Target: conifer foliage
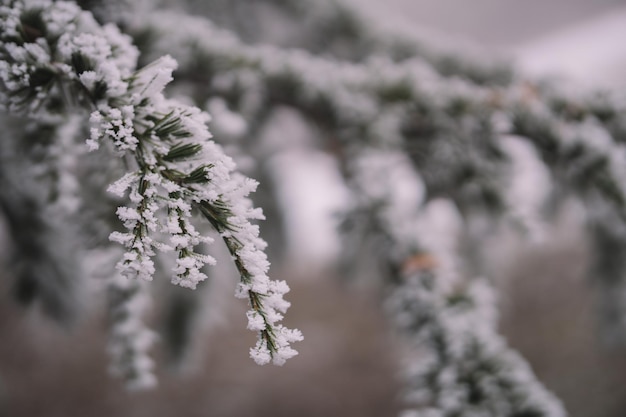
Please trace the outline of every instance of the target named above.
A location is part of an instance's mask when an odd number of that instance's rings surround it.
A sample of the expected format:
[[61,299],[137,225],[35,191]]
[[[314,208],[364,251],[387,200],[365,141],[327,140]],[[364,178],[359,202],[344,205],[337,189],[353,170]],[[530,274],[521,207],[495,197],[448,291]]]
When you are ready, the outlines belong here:
[[[467,242],[476,247],[497,226],[512,225],[530,239],[541,239],[546,220],[565,198],[578,200],[586,209],[589,229],[599,246],[595,274],[608,293],[625,284],[620,251],[626,246],[626,200],[625,179],[626,100],[616,94],[576,94],[524,78],[506,63],[438,43],[434,39],[383,32],[338,0],[250,0],[183,2],[188,11],[201,11],[207,18],[181,13],[178,2],[163,2],[170,10],[158,10],[151,2],[2,0],[0,11],[0,100],[4,130],[0,134],[0,208],[7,222],[15,257],[15,295],[24,302],[37,300],[52,317],[68,320],[79,311],[84,289],[96,277],[108,282],[111,368],[136,389],[156,384],[149,352],[155,336],[142,320],[153,301],[148,281],[166,276],[175,284],[193,290],[202,283],[220,258],[213,249],[221,240],[240,277],[235,296],[248,301],[247,327],[259,336],[249,355],[259,364],[281,364],[298,353],[290,345],[303,339],[301,333],[279,324],[290,304],[282,298],[290,290],[285,282],[269,279],[266,246],[255,221],[265,218],[250,198],[259,198],[267,212],[280,219],[293,208],[279,205],[274,177],[268,172],[266,144],[259,139],[278,109],[287,107],[297,112],[318,139],[314,146],[335,158],[351,198],[342,224],[346,264],[377,261],[376,279],[385,289],[384,305],[391,323],[407,344],[404,417],[561,417],[567,414],[559,400],[539,382],[528,365],[498,333],[495,289],[483,275],[480,248],[468,251]],[[613,334],[626,333],[619,325],[626,302],[609,296],[607,313]],[[281,39],[262,20],[270,13],[278,20],[302,22],[296,29],[287,25]],[[264,192],[254,193],[258,183],[247,176],[261,179]],[[239,169],[233,160],[246,161],[244,154],[253,160]]]
[[[201,270],[205,264],[215,264],[215,258],[200,251],[201,244],[212,243],[214,239],[198,232],[191,219],[194,208],[201,213],[225,242],[241,275],[236,297],[249,299],[248,328],[259,333],[258,343],[250,352],[256,363],[282,363],[297,353],[289,344],[302,339],[301,334],[277,323],[289,305],[281,296],[289,290],[284,282],[271,281],[267,274],[269,265],[263,250],[266,244],[258,237],[258,228],[249,221],[263,218],[260,210],[253,208],[247,195],[256,188],[256,182],[234,172],[234,163],[211,138],[206,122],[210,116],[197,108],[166,99],[162,92],[177,64],[171,57],[166,56],[136,71],[137,51],[130,38],[113,25],[100,26],[90,13],[82,11],[76,4],[64,2],[12,2],[2,7],[2,103],[9,113],[35,119],[48,118],[62,124],[69,112],[89,113],[90,135],[86,142],[88,150],[95,151],[104,143],[109,148],[107,155],[122,159],[128,172],[109,186],[107,191],[120,198],[128,196],[127,204],[117,208],[116,213],[125,230],[111,232],[109,239],[122,245],[126,250],[114,269],[128,280],[151,281],[155,272],[154,258],[157,252],[175,252],[172,283],[193,289],[207,277]],[[136,316],[142,309],[138,294],[141,288],[116,277],[111,284],[121,294],[115,304],[113,333],[121,346],[112,346],[113,355],[127,360],[129,382],[133,385],[151,385],[149,358],[143,357],[148,344],[145,330]],[[71,108],[67,96],[76,102]]]

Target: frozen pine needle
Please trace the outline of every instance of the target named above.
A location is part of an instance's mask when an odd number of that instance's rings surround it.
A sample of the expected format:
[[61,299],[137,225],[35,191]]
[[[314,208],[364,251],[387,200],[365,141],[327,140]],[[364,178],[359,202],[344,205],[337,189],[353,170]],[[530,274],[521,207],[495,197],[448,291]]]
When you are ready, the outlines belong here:
[[[103,147],[125,161],[128,172],[108,187],[110,193],[127,201],[115,211],[125,230],[111,232],[110,240],[123,246],[126,250],[116,267],[121,279],[151,281],[156,273],[156,254],[170,252],[175,261],[171,274],[173,284],[193,289],[207,277],[204,267],[217,261],[204,252],[203,246],[213,243],[213,239],[199,232],[193,218],[194,212],[200,212],[223,238],[241,275],[237,296],[250,302],[249,328],[259,333],[259,341],[250,354],[259,365],[272,361],[279,366],[297,353],[289,345],[303,339],[299,331],[287,329],[278,323],[289,304],[282,298],[288,289],[285,283],[270,280],[267,274],[269,266],[264,250],[266,245],[252,221],[263,218],[261,211],[253,208],[249,195],[256,187],[256,182],[236,172],[235,164],[212,139],[207,126],[210,116],[197,108],[166,98],[163,92],[177,66],[173,58],[165,56],[142,68],[136,69],[138,52],[129,38],[112,25],[101,26],[91,15],[72,3],[45,1],[38,2],[16,1],[0,6],[0,104],[11,112],[36,118],[51,112],[54,95],[58,95],[69,113],[81,107],[89,109],[90,133],[86,143],[89,150],[94,151]],[[113,315],[113,337],[118,340],[112,352],[113,357],[125,356],[119,347],[145,353],[147,336],[136,313],[131,323],[129,313],[138,310],[129,305],[118,305],[115,309],[126,313]],[[132,386],[152,386],[151,362],[144,354],[135,361],[118,363],[117,372],[127,377]],[[120,297],[116,304],[133,303],[137,296]],[[41,27],[31,27],[23,18],[27,15]],[[134,295],[140,286],[132,286]]]

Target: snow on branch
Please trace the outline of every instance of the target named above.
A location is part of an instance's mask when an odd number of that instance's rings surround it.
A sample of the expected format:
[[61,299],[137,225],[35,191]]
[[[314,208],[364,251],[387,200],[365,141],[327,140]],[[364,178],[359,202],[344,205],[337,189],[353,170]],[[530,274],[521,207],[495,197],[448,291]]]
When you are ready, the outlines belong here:
[[288,50],[266,45],[246,45],[230,33],[220,29],[204,19],[156,11],[132,31],[138,35],[153,34],[155,41],[146,48],[148,57],[171,51],[179,61],[181,73],[210,85],[210,94],[221,95],[243,105],[242,112],[249,118],[269,106],[284,104],[295,108],[339,139],[341,147],[358,146],[390,147],[404,149],[414,160],[431,194],[449,196],[455,199],[463,210],[470,205],[477,204],[503,209],[508,203],[509,163],[501,138],[512,136],[520,137],[533,146],[559,188],[585,187],[613,204],[623,214],[626,209],[619,155],[623,152],[624,127],[621,118],[626,112],[625,101],[614,95],[574,95],[520,80],[505,87],[497,85],[479,85],[460,78],[443,76],[426,61],[417,57],[397,63],[381,57],[357,63],[317,57],[301,50]]
[[402,417],[499,415],[529,415],[547,417],[563,417],[567,415],[560,401],[539,382],[524,359],[508,346],[496,330],[493,289],[486,280],[477,278],[457,287],[452,292],[440,293],[438,281],[446,281],[446,277],[436,271],[426,268],[413,270],[402,278],[402,282],[391,294],[387,302],[387,307],[396,324],[408,341],[410,349],[402,375],[406,381],[405,396],[407,408]]
[[123,245],[127,251],[116,267],[128,279],[151,280],[155,270],[153,258],[157,252],[174,252],[177,258],[171,282],[192,289],[206,277],[201,268],[216,261],[199,250],[200,244],[211,243],[212,239],[199,233],[192,222],[192,213],[197,210],[212,224],[225,242],[241,275],[237,296],[249,299],[248,327],[259,333],[259,341],[250,353],[256,362],[282,364],[297,353],[289,344],[302,339],[301,333],[278,324],[289,305],[282,297],[289,289],[284,282],[271,281],[267,275],[269,264],[264,253],[265,243],[258,235],[258,227],[249,221],[263,218],[261,211],[253,208],[248,196],[256,187],[256,182],[235,172],[235,164],[211,138],[207,125],[210,116],[200,110],[166,98],[162,91],[171,80],[177,64],[171,57],[165,56],[140,69],[135,70],[138,53],[128,37],[112,25],[100,26],[90,14],[67,2],[16,2],[0,7],[0,104],[10,112],[37,118],[87,108],[90,112],[91,134],[86,143],[91,151],[105,146],[125,161],[129,172],[109,187],[109,192],[120,197],[128,195],[129,204],[118,208],[116,213],[127,231],[111,233],[110,239]]
[[84,132],[80,118],[75,116],[49,123],[30,123],[2,115],[1,122],[3,127],[0,143],[0,209],[6,217],[11,241],[8,248],[15,275],[14,293],[19,301],[28,304],[38,301],[47,315],[63,323],[75,321],[81,302],[82,283],[78,263],[74,255],[79,247],[74,237],[78,228],[74,220],[80,208],[79,184],[76,175],[76,165],[84,153],[74,144],[82,138]]
[[526,362],[497,334],[497,314],[492,284],[485,279],[464,277],[459,244],[464,222],[449,200],[435,199],[424,205],[424,187],[418,175],[401,153],[368,151],[361,155],[351,171],[352,190],[356,195],[360,210],[369,209],[381,235],[389,240],[382,262],[388,262],[388,295],[385,304],[392,321],[409,346],[402,375],[406,382],[405,397],[407,410],[401,415],[407,417],[499,415],[533,415],[545,417],[564,417],[566,413],[562,405],[536,378]]
[[[207,124],[210,116],[199,109],[167,98],[162,91],[171,83],[190,83],[195,102],[223,103],[253,127],[276,106],[290,106],[319,127],[338,160],[355,202],[354,212],[367,212],[375,224],[371,229],[390,244],[377,255],[390,272],[382,277],[390,289],[388,304],[391,316],[414,350],[407,373],[410,416],[509,415],[565,416],[562,405],[538,382],[525,362],[497,334],[493,292],[487,280],[464,276],[459,244],[464,223],[475,212],[504,214],[531,230],[542,228],[539,218],[551,192],[574,195],[592,207],[590,222],[603,227],[598,235],[615,247],[626,247],[626,233],[607,234],[604,213],[626,225],[625,118],[626,102],[616,95],[575,95],[519,79],[507,69],[481,67],[479,62],[428,51],[411,39],[382,38],[341,3],[312,1],[270,0],[298,15],[316,11],[310,27],[347,24],[354,32],[328,32],[324,42],[361,39],[363,55],[345,60],[317,56],[307,51],[246,43],[208,21],[171,12],[147,12],[144,19],[128,21],[129,32],[143,43],[141,59],[151,62],[137,69],[138,51],[115,25],[101,25],[71,2],[13,1],[0,5],[0,105],[12,114],[51,123],[75,113],[89,114],[90,127],[86,147],[115,159],[126,170],[107,190],[126,204],[116,209],[122,228],[109,236],[126,250],[109,289],[116,297],[110,306],[114,323],[111,350],[116,369],[136,387],[153,385],[152,364],[147,354],[152,338],[140,319],[146,306],[144,285],[156,275],[155,257],[162,253],[175,254],[172,283],[193,289],[206,278],[203,268],[216,262],[203,248],[214,240],[199,231],[193,214],[203,215],[224,242],[241,277],[235,296],[249,300],[248,327],[259,335],[250,355],[256,362],[282,364],[297,353],[290,344],[302,339],[301,333],[279,324],[289,304],[282,296],[289,290],[285,282],[270,280],[264,242],[254,221],[264,218],[248,198],[258,184],[237,172],[234,163],[212,139]],[[528,187],[515,179],[535,166],[546,168],[539,187]],[[71,201],[72,187],[67,187],[64,200]],[[440,212],[451,214],[444,222],[437,218]]]
[[[447,35],[442,33],[433,33],[413,25],[407,30],[395,20],[386,24],[385,19],[374,19],[372,13],[365,13],[354,2],[343,0],[231,0],[246,11],[254,12],[259,4],[269,5],[278,10],[277,21],[281,17],[298,23],[292,36],[286,36],[286,41],[281,42],[280,46],[301,48],[318,55],[331,56],[352,61],[363,61],[372,56],[386,56],[397,62],[417,57],[424,60],[438,72],[446,76],[458,76],[479,84],[492,84],[507,85],[517,77],[509,61],[477,48],[475,44],[460,38],[446,39]],[[243,20],[235,29],[238,33],[247,31],[248,21]],[[249,39],[251,43],[259,43],[257,39]],[[214,11],[219,13],[219,7]]]
[[[423,180],[426,198],[444,197],[452,200],[464,215],[475,208],[504,213],[534,232],[551,187],[586,201],[600,200],[622,217],[626,214],[623,163],[625,106],[618,96],[575,95],[523,80],[516,80],[508,85],[480,83],[454,76],[447,76],[418,56],[398,62],[379,56],[359,63],[319,57],[300,50],[288,50],[266,45],[248,45],[206,21],[186,16],[156,13],[132,30],[138,36],[155,39],[147,46],[148,56],[173,50],[179,60],[181,73],[208,84],[210,93],[240,104],[242,114],[252,117],[266,107],[286,105],[296,109],[327,132],[347,173],[347,182],[359,201],[369,201],[365,208],[379,216],[393,200],[388,194],[371,199],[370,188],[359,185],[359,173],[353,169],[364,153],[399,152]],[[482,318],[473,293],[488,294],[483,281],[449,281],[443,272],[422,273],[394,276],[391,281],[417,280],[413,290],[405,286],[397,292],[412,293],[434,274],[436,282],[448,282],[448,292],[432,295],[435,305],[426,318],[443,332],[459,330],[458,337],[468,346],[481,345],[474,358],[459,356],[455,359],[489,363],[495,379],[512,387],[499,404],[498,393],[485,402],[485,408],[493,401],[499,411],[524,410],[551,417],[565,415],[562,406],[536,380],[527,366],[496,333],[494,322],[484,332],[477,324]],[[395,248],[382,257],[402,272],[405,260],[418,256],[432,235],[416,236],[414,240],[405,241],[420,213],[418,209],[400,217],[408,219],[406,225],[385,217],[375,229]],[[540,179],[553,183],[539,185],[545,192],[529,197],[521,186],[514,183],[517,168],[511,158],[525,158],[509,148],[511,137],[530,145],[533,163],[543,163],[550,177]],[[376,175],[371,160],[363,165],[370,175],[361,181],[366,184],[373,178],[390,176],[390,167]],[[447,302],[456,295],[468,300],[462,314],[456,304]],[[394,193],[402,182],[397,181],[378,188]],[[470,318],[461,328],[447,321],[465,316]],[[432,369],[432,377],[445,378],[443,365]],[[477,382],[485,393],[493,391],[488,382]],[[452,410],[474,400],[466,395]],[[460,253],[444,252],[448,259],[459,259]],[[437,343],[436,338],[423,343]],[[443,266],[450,262],[438,260]]]

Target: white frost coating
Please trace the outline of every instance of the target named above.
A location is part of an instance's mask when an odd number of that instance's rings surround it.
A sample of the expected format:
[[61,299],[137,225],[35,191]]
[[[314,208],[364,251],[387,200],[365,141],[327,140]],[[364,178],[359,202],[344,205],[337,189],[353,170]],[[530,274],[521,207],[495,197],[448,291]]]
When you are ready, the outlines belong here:
[[604,158],[608,161],[608,170],[613,178],[622,179],[617,183],[622,193],[626,193],[626,164],[623,163],[626,159],[626,146],[621,142],[617,142],[612,136],[605,126],[601,122],[594,118],[590,117],[573,126],[563,127],[565,144],[570,146],[574,145],[581,146],[585,148],[589,156]]
[[[122,79],[130,75],[130,71],[136,66],[138,51],[132,44],[129,37],[121,33],[118,28],[112,25],[101,27],[90,14],[84,12],[75,4],[67,2],[55,2],[54,7],[50,7],[51,2],[44,1],[36,3],[28,2],[26,7],[22,2],[15,3],[11,8],[4,6],[0,9],[0,37],[10,40],[3,45],[6,56],[12,59],[0,59],[0,102],[12,112],[42,111],[41,104],[51,95],[59,95],[58,91],[49,89],[49,83],[53,76],[80,80],[89,92],[106,93],[108,97],[120,96],[125,93],[126,84]],[[45,36],[34,35],[33,39],[19,45],[12,40],[21,37],[19,16],[25,8],[38,8],[42,22],[47,26]],[[35,96],[28,96],[28,104],[23,103],[25,97],[20,92],[22,87],[31,87]],[[34,74],[38,77],[34,85],[30,83]],[[50,47],[49,41],[57,43],[54,48]]]
[[177,62],[171,56],[166,55],[135,72],[132,77],[132,85],[133,89],[131,97],[131,101],[138,105],[143,98],[153,99],[162,92],[167,84],[173,81],[172,73],[177,67]]
[[101,28],[102,30],[102,34],[111,46],[112,54],[109,58],[109,61],[113,63],[122,76],[125,78],[131,75],[136,68],[139,55],[139,51],[132,43],[131,37],[120,32],[119,28],[113,24],[107,24]]
[[132,390],[142,390],[154,387],[157,381],[153,371],[154,363],[148,352],[154,343],[156,336],[152,331],[148,329],[143,321],[144,316],[150,304],[150,299],[146,289],[141,282],[130,280],[116,274],[110,281],[108,290],[110,294],[110,313],[112,324],[109,343],[107,349],[111,359],[110,370],[113,374],[124,377],[128,388]]
[[544,223],[542,210],[551,188],[549,174],[526,139],[508,135],[502,138],[502,147],[508,154],[511,160],[510,186],[506,191],[507,202],[509,206],[508,210],[514,221],[522,227],[532,241],[541,242],[545,239],[546,226]]
[[[59,36],[66,32],[71,32],[75,31],[79,20],[83,20],[82,24],[92,29],[96,28],[95,22],[91,19],[81,16],[82,11],[77,4],[70,2],[58,2],[57,7],[51,8],[46,7],[42,15],[42,19],[46,24],[47,31],[53,36]],[[44,1],[39,2],[40,7],[44,7],[48,5],[48,2]],[[24,2],[30,6],[33,6],[35,2],[30,2]]]
[[117,196],[122,197],[135,181],[138,174],[136,172],[132,172],[126,174],[118,180],[108,186],[107,190],[108,192]]
[[281,298],[288,290],[285,284],[271,281],[267,275],[269,264],[264,251],[266,244],[259,236],[259,228],[249,221],[263,218],[262,211],[253,207],[248,195],[256,189],[257,183],[235,172],[235,164],[211,138],[207,125],[211,116],[197,108],[166,99],[162,91],[171,80],[177,64],[173,58],[165,56],[136,71],[137,52],[130,39],[113,26],[100,26],[90,14],[69,3],[42,0],[35,6],[54,36],[48,39],[45,31],[26,34],[21,46],[10,41],[11,34],[21,37],[19,16],[35,4],[18,2],[11,7],[0,6],[0,104],[16,113],[35,113],[48,98],[50,90],[77,95],[76,101],[89,103],[95,108],[90,117],[90,136],[87,142],[88,149],[95,150],[104,145],[114,150],[135,169],[108,187],[111,193],[120,196],[128,195],[128,205],[117,208],[117,215],[127,231],[111,233],[110,239],[123,245],[127,250],[117,265],[118,273],[127,278],[151,280],[156,270],[153,259],[157,251],[176,252],[172,283],[194,289],[206,276],[201,270],[206,264],[215,264],[215,259],[200,250],[203,245],[211,243],[213,239],[200,235],[192,221],[192,207],[196,207],[215,227],[226,243],[242,276],[238,295],[250,300],[251,311],[264,320],[258,339],[263,346],[255,348],[259,355],[267,354],[278,365],[297,353],[288,344],[301,338],[301,334],[277,324],[289,304]]
[[105,138],[112,140],[117,150],[122,153],[128,150],[133,151],[137,148],[139,141],[135,134],[133,121],[134,117],[134,107],[126,105],[119,108],[112,108],[107,105],[101,105],[98,111],[92,113],[90,118],[91,126],[91,135],[87,142],[89,149],[94,150],[99,147],[99,142]]
[[58,41],[58,49],[61,58],[67,61],[71,59],[72,54],[76,53],[80,53],[85,57],[98,65],[106,61],[112,54],[111,47],[105,38],[89,33],[82,33],[77,35],[67,31]]
[[248,324],[247,326],[249,330],[258,331],[260,331],[265,330],[266,326],[262,316],[257,312],[252,310],[247,312]]
[[241,114],[236,113],[229,109],[226,102],[220,98],[211,98],[207,104],[207,108],[213,119],[212,127],[215,131],[230,138],[239,138],[246,134],[248,129],[247,123]]
[[357,156],[353,167],[354,179],[361,195],[372,204],[381,204],[380,218],[393,233],[399,244],[409,247],[418,239],[415,218],[415,213],[419,211],[425,196],[425,188],[422,180],[405,153],[394,150],[382,150],[366,149]]
[[[542,416],[562,417],[566,414],[560,402],[541,386],[524,360],[507,346],[504,340],[497,333],[497,315],[493,290],[489,282],[481,278],[466,280],[460,273],[457,243],[462,222],[454,206],[445,200],[434,200],[425,207],[418,222],[418,238],[421,245],[436,262],[428,264],[414,265],[404,263],[403,282],[386,303],[397,325],[403,330],[414,350],[404,374],[408,383],[406,399],[411,409],[406,415],[428,416],[467,413],[479,415],[508,415],[527,410],[537,410]],[[465,380],[471,375],[472,388],[480,393],[482,399],[474,403],[467,398],[468,386]],[[485,369],[477,371],[483,365]]]
[[[85,67],[80,73],[73,72],[69,74],[77,77],[90,92],[94,93],[97,82],[102,83],[108,97],[117,97],[125,94],[128,87],[127,83],[123,81],[123,77],[128,75],[128,71],[118,66],[115,61],[115,56],[109,40],[115,32],[112,28],[105,33],[100,31],[94,34],[90,33],[82,33],[77,35],[67,32],[59,38],[58,49],[59,59],[69,63],[82,62]],[[124,43],[128,45],[131,41],[118,32],[120,45]],[[81,56],[80,61],[75,57]],[[130,46],[126,50],[133,50]],[[83,75],[86,71],[88,75]]]
[[48,158],[55,160],[54,165],[57,169],[56,176],[56,183],[54,189],[55,199],[53,199],[49,208],[53,216],[71,216],[76,214],[80,208],[81,202],[79,195],[80,191],[80,187],[76,172],[80,158],[85,151],[80,147],[76,146],[76,139],[81,137],[82,129],[82,119],[79,115],[74,115],[69,117],[65,123],[58,128],[55,144],[51,146],[49,150],[50,154]]
[[[505,342],[497,333],[497,318],[493,290],[486,280],[479,278],[468,280],[463,276],[458,245],[463,229],[463,220],[454,204],[450,200],[436,199],[424,204],[424,187],[409,161],[388,151],[373,149],[360,154],[351,170],[361,204],[372,209],[392,244],[389,257],[397,263],[399,284],[387,301],[386,305],[396,325],[407,339],[410,349],[403,375],[407,383],[405,398],[408,409],[402,416],[489,415],[509,415],[534,410],[547,417],[565,417],[565,412],[560,402],[540,385],[523,359],[507,347]],[[480,393],[479,401],[467,397],[470,389]],[[410,188],[414,190],[407,195],[405,191]]]

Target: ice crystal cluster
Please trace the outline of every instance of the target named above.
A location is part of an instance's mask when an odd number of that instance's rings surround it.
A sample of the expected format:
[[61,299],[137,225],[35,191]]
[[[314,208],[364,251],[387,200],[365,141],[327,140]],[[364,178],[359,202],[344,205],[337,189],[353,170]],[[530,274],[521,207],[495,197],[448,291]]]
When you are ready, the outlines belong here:
[[[68,317],[76,308],[77,283],[69,261],[79,254],[95,275],[108,277],[112,369],[135,387],[153,385],[153,363],[146,354],[155,336],[140,319],[149,305],[149,281],[162,275],[167,264],[172,283],[189,288],[200,287],[219,257],[206,249],[221,238],[241,278],[235,296],[249,301],[248,328],[260,335],[250,354],[256,362],[282,364],[297,353],[290,345],[303,335],[280,324],[289,303],[283,299],[288,285],[268,279],[268,261],[256,221],[264,217],[249,199],[258,184],[236,170],[235,159],[249,176],[261,179],[262,192],[256,192],[277,235],[292,207],[281,205],[277,195],[280,181],[271,169],[275,150],[300,145],[333,158],[351,199],[343,214],[344,264],[374,266],[366,270],[384,289],[389,322],[402,337],[406,350],[403,366],[405,417],[564,417],[564,406],[537,379],[528,365],[497,332],[496,290],[484,272],[483,241],[508,226],[535,243],[541,242],[551,217],[566,199],[578,201],[597,249],[593,277],[601,284],[607,338],[616,343],[625,340],[623,290],[626,286],[626,198],[625,179],[626,99],[618,94],[578,92],[523,77],[504,62],[449,46],[427,35],[392,33],[379,29],[339,0],[247,0],[183,2],[190,14],[180,13],[179,1],[162,1],[172,10],[154,10],[149,2],[82,1],[97,17],[69,2],[3,0],[0,10],[0,99],[7,128],[0,140],[0,202],[17,254],[18,296],[26,302],[38,297],[52,316]],[[263,140],[268,131],[284,132],[276,114],[288,108],[315,139],[305,145],[290,136]],[[215,138],[211,138],[205,106],[212,113]],[[163,95],[166,85],[181,98],[178,102]],[[282,19],[284,33],[272,26]],[[72,232],[81,238],[61,239]]]
[[[203,267],[215,264],[215,258],[205,253],[205,246],[215,240],[195,227],[194,213],[201,213],[227,245],[241,277],[236,296],[249,300],[248,327],[259,334],[259,341],[249,354],[259,364],[273,362],[280,365],[298,353],[289,344],[302,339],[301,333],[278,324],[289,305],[282,297],[289,289],[285,282],[270,281],[264,241],[259,237],[259,228],[250,221],[263,218],[262,211],[253,207],[248,195],[256,189],[257,183],[235,171],[235,164],[212,139],[207,126],[210,116],[199,109],[165,97],[163,91],[176,67],[176,61],[167,55],[136,70],[138,52],[130,38],[112,24],[101,26],[90,13],[69,2],[12,2],[4,2],[0,10],[0,101],[9,114],[27,116],[29,120],[60,119],[66,114],[85,114],[89,122],[89,136],[85,144],[91,152],[107,146],[109,157],[120,158],[127,172],[107,187],[107,191],[127,203],[117,208],[116,213],[125,230],[110,233],[109,239],[122,245],[126,250],[115,268],[122,277],[115,278],[112,287],[125,290],[126,296],[114,307],[112,339],[130,347],[112,346],[114,356],[123,357],[119,350],[129,349],[135,353],[146,352],[149,340],[139,318],[143,312],[140,285],[119,283],[121,279],[147,281],[154,279],[156,253],[173,252],[172,283],[193,289],[207,277]],[[150,385],[153,381],[145,355],[134,354],[130,365],[136,371],[128,376],[132,385]],[[72,182],[60,177],[61,182]]]

